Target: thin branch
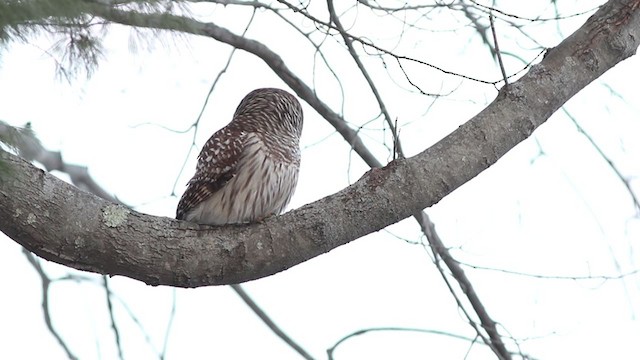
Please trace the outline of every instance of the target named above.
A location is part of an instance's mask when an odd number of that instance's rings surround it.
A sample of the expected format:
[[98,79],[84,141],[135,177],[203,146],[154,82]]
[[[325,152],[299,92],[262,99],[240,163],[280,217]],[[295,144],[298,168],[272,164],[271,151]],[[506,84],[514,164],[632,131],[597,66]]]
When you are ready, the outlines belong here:
[[497,34],[495,29],[493,17],[493,14],[490,13],[489,16],[490,23],[490,27],[492,32],[494,45],[495,49],[495,53],[499,63],[500,68],[503,78],[505,85],[505,87],[509,85],[508,80],[503,62],[497,38]]
[[407,332],[422,333],[443,336],[466,341],[474,343],[476,339],[448,332],[437,330],[416,328],[394,327],[373,327],[357,330],[347,335],[338,340],[334,345],[327,349],[328,360],[333,360],[335,351],[339,345],[352,338],[358,336],[373,332]]
[[385,7],[378,5],[376,0],[376,5],[371,4],[370,0],[357,0],[358,3],[368,7],[375,10],[381,10],[388,14],[396,12],[411,10],[431,9],[436,8],[444,7],[448,7],[450,5],[443,3],[427,4],[413,5],[409,5],[406,3],[400,7]]
[[24,248],[22,250],[28,261],[31,264],[38,274],[41,280],[42,286],[42,310],[47,328],[52,335],[65,352],[67,356],[70,360],[76,360],[78,359],[71,351],[66,343],[57,331],[52,324],[49,306],[49,292],[52,281],[44,271],[36,256]]
[[118,352],[119,359],[122,360],[124,359],[121,344],[119,330],[116,323],[114,315],[112,302],[111,299],[111,292],[108,283],[108,277],[104,275],[102,277],[102,282],[105,292],[109,317],[111,323],[111,327],[113,331],[116,345]]
[[602,5],[598,6],[579,12],[563,16],[557,16],[549,18],[539,17],[533,18],[529,18],[505,12],[497,8],[481,4],[474,0],[468,0],[472,3],[478,7],[479,9],[489,13],[495,12],[504,16],[530,22],[535,22],[554,21],[571,18],[584,15],[595,11],[599,9]]
[[457,262],[463,266],[479,270],[497,272],[511,275],[548,280],[558,280],[583,281],[598,280],[603,282],[614,280],[621,280],[631,276],[640,274],[640,269],[636,269],[614,275],[549,275],[530,273],[505,269],[488,267],[484,266],[466,263],[459,261]]
[[[484,45],[486,45],[490,52],[492,57],[496,58],[496,50],[489,39],[486,33],[487,27],[479,22],[479,17],[475,13],[470,10],[474,8],[471,6],[463,6],[462,10],[466,18],[472,23],[474,28],[480,37]],[[462,5],[463,1],[464,0],[460,0],[458,3]]]
[[353,45],[352,39],[347,33],[342,25],[338,15],[336,14],[333,2],[333,0],[327,0],[329,14],[332,23],[334,23],[336,28],[340,33],[351,56],[367,83],[377,102],[381,112],[384,116],[386,122],[391,130],[394,141],[394,147],[397,146],[397,152],[401,157],[405,157],[400,143],[395,141],[398,137],[398,133],[385,104],[375,84],[358,55]]
[[172,288],[172,304],[167,325],[165,332],[165,336],[164,338],[162,351],[159,356],[160,360],[165,360],[166,358],[167,350],[169,341],[169,337],[175,317],[176,311],[177,297],[177,293],[176,288]]
[[[484,84],[490,85],[494,85],[504,80],[497,80],[493,81],[485,80],[468,75],[463,74],[450,71],[422,60],[409,56],[397,54],[392,51],[376,45],[367,39],[349,34],[347,33],[348,37],[354,41],[358,42],[364,46],[362,47],[373,49],[377,51],[381,54],[389,55],[398,61],[402,60],[419,64],[435,70],[441,73]],[[294,11],[301,14],[318,25],[340,32],[340,30],[330,22],[326,22],[321,20],[316,17],[284,0],[276,0],[285,5]],[[514,77],[519,73],[527,69],[529,64],[522,69],[513,74],[509,75],[508,78]]]
[[161,357],[160,353],[155,346],[152,341],[151,337],[143,325],[141,321],[135,314],[133,311],[125,301],[115,293],[112,294],[113,299],[117,301],[120,305],[140,331],[145,341],[149,346],[154,353],[160,358]]
[[[489,315],[484,305],[481,301],[474,288],[462,268],[458,266],[456,260],[452,257],[448,251],[444,251],[441,247],[437,252],[441,257],[454,277],[476,313],[480,320],[482,328],[486,331],[489,337],[491,347],[500,359],[511,359],[510,353],[507,350],[496,327],[496,323]],[[444,246],[444,244],[435,242],[436,246]]]
[[236,293],[247,305],[269,328],[275,334],[288,345],[292,348],[306,360],[313,360],[314,358],[303,349],[303,348],[287,335],[284,332],[280,327],[276,325],[266,313],[253,300],[246,292],[241,285],[237,284],[231,285],[230,286]]
[[[441,275],[462,312],[464,313],[470,325],[476,330],[477,336],[481,338],[485,344],[490,347],[499,359],[511,359],[511,355],[507,350],[496,328],[496,324],[488,314],[484,306],[477,295],[470,281],[456,260],[451,256],[449,251],[444,244],[435,230],[435,225],[430,220],[424,211],[414,216],[419,222],[422,231],[425,235],[434,254],[434,263],[438,268]],[[440,258],[447,267],[472,306],[489,338],[482,334],[476,323],[471,317],[463,305],[456,292],[449,282],[445,273],[440,264]]]
[[604,152],[601,147],[597,144],[591,135],[586,132],[584,128],[580,125],[575,117],[563,106],[561,109],[566,116],[571,120],[576,127],[579,132],[586,138],[600,156],[608,165],[618,178],[626,189],[632,201],[637,213],[640,214],[640,201],[631,186],[631,182],[626,178],[614,163]]

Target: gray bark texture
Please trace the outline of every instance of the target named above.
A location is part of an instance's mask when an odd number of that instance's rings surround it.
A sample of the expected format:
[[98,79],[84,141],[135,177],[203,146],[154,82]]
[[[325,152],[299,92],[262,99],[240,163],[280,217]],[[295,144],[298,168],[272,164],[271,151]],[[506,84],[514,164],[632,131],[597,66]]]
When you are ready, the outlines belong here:
[[490,105],[440,142],[414,157],[395,161],[385,167],[370,170],[357,182],[337,193],[285,214],[252,225],[212,227],[143,214],[85,192],[62,181],[16,156],[0,150],[0,155],[11,170],[0,175],[0,230],[29,250],[46,259],[75,268],[105,274],[127,276],[149,284],[189,287],[238,283],[274,274],[408,217],[434,204],[493,164],[508,151],[526,138],[577,92],[621,61],[635,54],[640,42],[640,0],[611,0],[599,9],[581,28],[547,53],[539,64],[533,66],[522,78],[502,89]]

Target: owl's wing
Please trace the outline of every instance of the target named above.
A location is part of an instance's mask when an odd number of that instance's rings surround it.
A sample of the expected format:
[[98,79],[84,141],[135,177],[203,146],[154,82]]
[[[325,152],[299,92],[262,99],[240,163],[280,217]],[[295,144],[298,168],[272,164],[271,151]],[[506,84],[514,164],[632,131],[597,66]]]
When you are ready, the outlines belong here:
[[189,182],[186,190],[179,201],[176,213],[176,219],[184,220],[188,212],[202,202],[206,200],[219,190],[230,180],[237,174],[237,170],[247,136],[245,132],[237,131],[227,128],[223,128],[212,135],[203,147],[198,157],[198,161],[195,174]]

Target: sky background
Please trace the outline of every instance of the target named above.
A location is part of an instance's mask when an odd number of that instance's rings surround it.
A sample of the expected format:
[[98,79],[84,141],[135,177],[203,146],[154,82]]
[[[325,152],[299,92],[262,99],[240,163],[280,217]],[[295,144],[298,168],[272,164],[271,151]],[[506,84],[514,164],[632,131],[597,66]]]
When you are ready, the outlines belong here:
[[[445,244],[460,262],[495,270],[464,268],[491,316],[533,357],[543,359],[582,358],[636,359],[639,355],[640,277],[636,274],[640,225],[630,195],[610,166],[564,112],[560,110],[530,138],[505,155],[499,162],[427,210]],[[147,214],[173,217],[178,199],[194,171],[197,152],[210,135],[228,122],[241,98],[255,87],[287,87],[259,60],[239,50],[211,96],[195,136],[196,149],[189,152],[194,132],[182,133],[196,120],[213,81],[228,59],[231,48],[204,37],[163,35],[159,39],[114,24],[104,38],[104,58],[91,78],[80,76],[68,82],[56,75],[56,57],[43,52],[56,40],[46,35],[5,49],[0,58],[0,119],[19,126],[29,122],[47,150],[60,151],[65,162],[87,166],[93,179],[120,200]],[[460,312],[432,262],[416,222],[410,218],[278,274],[246,284],[246,289],[279,326],[316,358],[326,358],[326,350],[348,333],[369,327],[402,327],[438,330],[472,338],[475,334]],[[167,346],[167,358],[300,359],[265,326],[228,286],[185,289],[151,286],[119,276],[110,279],[125,359],[153,359],[162,348],[174,298],[176,306]],[[247,35],[270,46],[326,103],[348,120],[382,162],[390,161],[390,136],[371,96],[339,41],[329,38],[322,45],[342,85],[341,89],[306,41],[267,12],[257,13]],[[414,65],[406,66],[414,81],[430,92],[448,95],[436,99],[409,92],[397,67],[364,57],[393,117],[397,118],[406,155],[418,154],[482,110],[496,95],[496,88]],[[640,94],[637,90],[640,62],[637,56],[623,62],[572,98],[565,107],[637,191],[640,171]],[[402,29],[397,20],[360,11],[346,10],[342,20],[351,31],[454,72],[490,81],[500,79],[500,70],[466,20],[451,12],[434,13],[397,39]],[[41,311],[41,282],[17,244],[0,234],[0,278],[5,290],[0,302],[0,359],[67,358],[46,328]],[[101,278],[88,274],[95,282],[59,281],[51,286],[52,323],[79,359],[117,359]],[[328,196],[355,181],[368,169],[336,132],[305,103],[301,176],[290,209]],[[355,337],[337,347],[335,359],[463,359],[494,359],[486,347],[449,337],[420,333],[378,332]],[[497,21],[501,50],[519,56],[504,57],[507,73],[515,73],[539,53],[532,44],[552,47],[586,21],[590,13],[554,22],[524,23],[522,32]],[[241,33],[251,16],[250,11],[199,3],[191,8],[196,17]],[[500,9],[523,17],[554,16],[554,7],[542,0],[511,8],[500,3]],[[596,1],[559,1],[561,14],[574,14],[601,4]],[[51,277],[78,272],[42,260]],[[621,279],[602,279],[630,273]]]

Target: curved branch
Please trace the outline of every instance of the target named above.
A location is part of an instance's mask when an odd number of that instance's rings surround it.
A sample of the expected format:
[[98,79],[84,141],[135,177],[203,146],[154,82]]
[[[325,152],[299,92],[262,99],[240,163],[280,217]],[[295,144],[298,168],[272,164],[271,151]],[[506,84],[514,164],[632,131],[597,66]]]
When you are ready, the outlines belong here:
[[[291,212],[253,225],[216,227],[202,226],[172,219],[142,214],[81,191],[5,151],[0,155],[13,169],[0,177],[0,230],[31,251],[49,260],[80,269],[106,274],[128,276],[148,283],[188,287],[236,283],[271,275],[396,222],[434,204],[490,166],[517,144],[529,136],[572,96],[619,62],[633,55],[640,42],[640,0],[611,0],[590,18],[579,30],[546,54],[543,60],[496,98],[487,108],[432,147],[411,158],[395,161],[383,169],[372,169],[353,185],[335,194]],[[215,25],[198,23],[199,30],[214,29]]]
[[465,341],[474,344],[476,339],[444,331],[438,330],[416,328],[394,327],[373,327],[371,328],[366,328],[358,330],[344,336],[340,339],[332,346],[326,350],[327,354],[329,360],[334,360],[334,353],[338,346],[347,341],[357,336],[360,336],[368,333],[379,332],[412,332],[449,337],[451,338]]
[[349,144],[358,155],[371,167],[381,167],[382,165],[364,144],[358,135],[356,130],[352,129],[345,120],[317,97],[314,91],[290,70],[279,55],[260,42],[235,34],[224,28],[211,23],[204,23],[185,17],[167,14],[145,14],[133,11],[124,11],[99,7],[93,13],[109,21],[121,24],[144,28],[171,30],[208,37],[255,55],[264,61],[295,93],[312,107],[340,133],[345,139],[349,139]]

